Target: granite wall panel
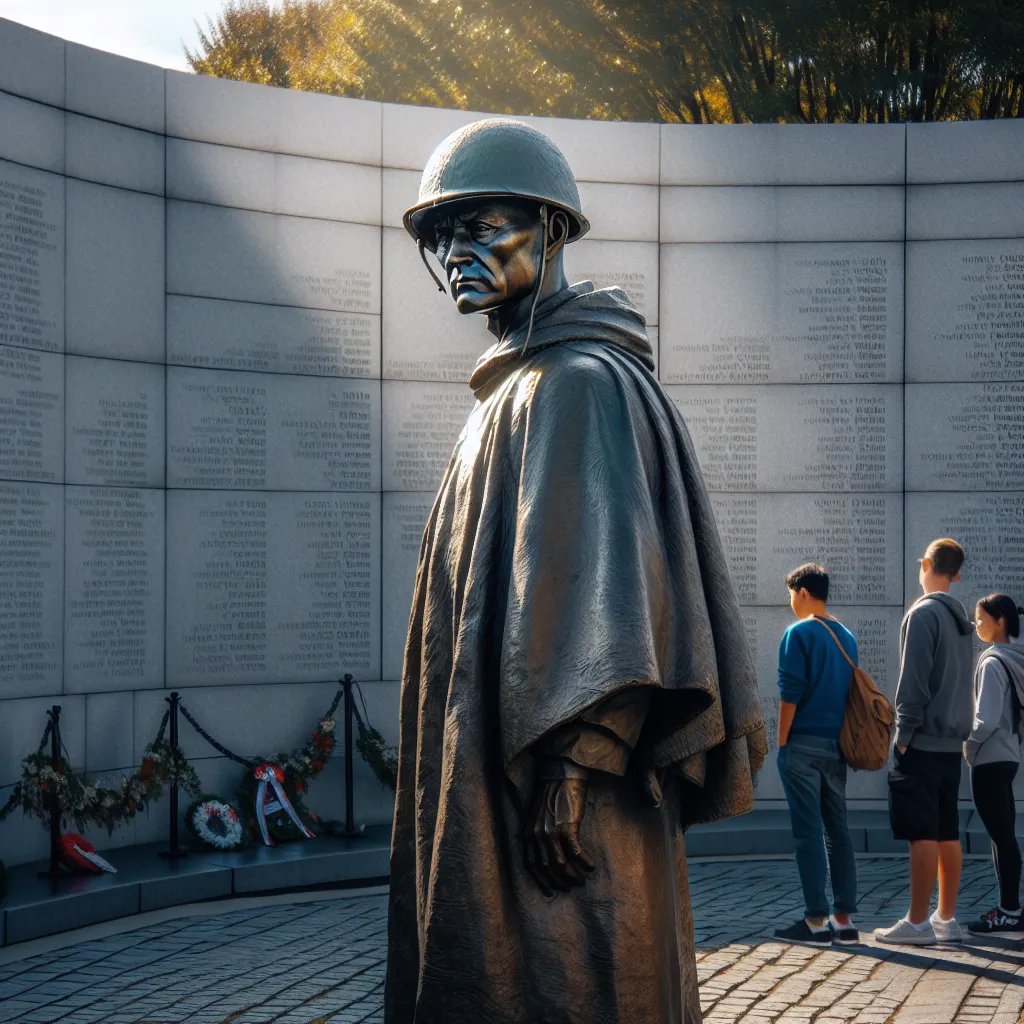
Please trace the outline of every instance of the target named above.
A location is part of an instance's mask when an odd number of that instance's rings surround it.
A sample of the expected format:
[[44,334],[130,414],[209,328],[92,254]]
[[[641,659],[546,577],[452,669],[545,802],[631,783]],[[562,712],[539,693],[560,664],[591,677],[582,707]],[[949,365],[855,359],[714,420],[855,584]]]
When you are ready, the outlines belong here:
[[58,354],[0,345],[0,480],[19,480],[58,483],[64,481],[64,433],[65,399],[64,358]]
[[1024,181],[1024,125],[1018,119],[967,121],[907,125],[907,179],[909,183],[1013,181]]
[[15,21],[0,18],[0,90],[26,97],[58,107],[63,107],[65,102],[65,40],[30,28]]
[[901,563],[903,547],[903,501],[901,493],[851,494],[744,494],[714,493],[712,501],[738,599],[742,605],[788,605],[789,597],[785,582],[786,573],[804,563],[812,561],[822,563],[831,575],[831,600],[846,605],[900,605],[903,599],[900,580],[891,568]]
[[1024,379],[1024,238],[1001,240],[987,239],[907,242],[907,307],[906,370],[908,382],[951,382],[1012,381]]
[[904,231],[904,191],[902,187],[842,186],[792,186],[788,187],[665,187],[661,189],[661,242],[812,242],[824,240],[842,242],[902,240]]
[[86,731],[85,744],[85,767],[88,772],[101,772],[121,769],[130,770],[142,760],[134,757],[134,711],[135,695],[130,692],[87,693],[85,700]]
[[163,198],[68,178],[67,191],[67,351],[85,355],[163,362],[165,357],[165,214]]
[[70,484],[146,487],[163,487],[165,482],[165,368],[160,365],[83,357],[67,356],[64,369],[66,389],[65,417],[66,482]]
[[60,174],[65,173],[65,111],[57,109],[0,91],[0,159],[7,160]]
[[1024,234],[1024,181],[986,183],[910,186],[907,191],[907,239],[1018,238]]
[[21,346],[53,352],[65,351],[65,180],[59,176],[0,160],[0,324],[0,344]]
[[171,198],[264,212],[355,223],[381,224],[381,173],[378,168],[357,164],[262,152],[170,138],[167,150],[167,191]]
[[107,185],[163,196],[165,181],[165,139],[163,135],[139,130],[97,119],[68,113],[66,125],[67,172],[69,176]]
[[155,133],[163,133],[165,128],[165,75],[162,68],[68,41],[66,51],[66,106],[69,110]]
[[164,647],[165,497],[163,489],[141,489],[67,486],[65,490],[65,527],[64,626],[65,648],[64,690],[70,693],[91,693],[162,686],[164,673]]
[[902,125],[687,125],[663,125],[661,129],[661,182],[665,185],[732,185],[903,184],[905,172],[906,128]]
[[380,316],[171,295],[167,299],[167,358],[168,364],[204,368],[351,378],[380,378]]
[[716,491],[829,492],[902,490],[903,394],[900,385],[855,385],[819,386],[783,385],[730,386],[669,385],[665,388],[688,423],[709,489]]
[[168,487],[287,491],[367,491],[380,489],[380,382],[175,367],[168,369]]
[[167,289],[170,293],[359,313],[380,312],[380,273],[377,255],[380,250],[380,228],[237,210],[192,202],[167,201]]
[[906,389],[906,468],[907,488],[911,491],[951,490],[978,491],[1024,491],[1024,382],[1000,382],[979,384],[907,384]]
[[466,385],[454,384],[385,381],[383,385],[383,486],[385,491],[436,491],[453,451],[475,402],[474,394]]
[[381,106],[377,103],[287,89],[271,89],[247,83],[167,70],[165,79],[166,97],[166,131],[169,136],[269,152],[367,164],[379,167],[381,159]]
[[899,382],[903,372],[903,245],[897,242],[864,243],[663,245],[662,250],[662,380],[669,383],[723,384]]
[[[63,677],[64,507],[63,487],[56,485],[0,482],[0,618],[3,640],[0,650],[0,700],[6,710],[9,698],[61,693]],[[0,749],[23,749],[24,743],[11,748],[0,744]]]
[[167,493],[167,548],[173,554],[167,569],[167,684],[173,686],[321,681],[340,678],[346,671],[361,679],[380,678],[380,494],[296,493],[172,490]]

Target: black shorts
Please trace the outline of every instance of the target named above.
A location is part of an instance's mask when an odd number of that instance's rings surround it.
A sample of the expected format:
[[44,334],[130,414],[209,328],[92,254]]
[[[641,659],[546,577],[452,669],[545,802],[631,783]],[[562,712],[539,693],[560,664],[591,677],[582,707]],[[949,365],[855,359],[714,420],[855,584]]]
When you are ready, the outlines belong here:
[[897,749],[893,753],[893,766],[888,777],[890,823],[894,839],[910,841],[921,840],[946,841],[959,840],[958,796],[963,758],[960,752],[937,752],[920,750],[910,747],[901,755]]

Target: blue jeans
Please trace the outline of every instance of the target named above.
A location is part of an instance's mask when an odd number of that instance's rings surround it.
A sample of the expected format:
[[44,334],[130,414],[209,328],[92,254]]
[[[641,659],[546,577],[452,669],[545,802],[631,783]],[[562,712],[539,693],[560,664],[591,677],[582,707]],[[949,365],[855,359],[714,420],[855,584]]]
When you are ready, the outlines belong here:
[[787,744],[779,749],[777,763],[790,811],[797,865],[805,897],[805,917],[822,918],[830,914],[825,882],[831,874],[835,913],[850,914],[856,910],[857,894],[856,866],[853,845],[848,826],[845,793],[847,766],[840,756],[837,742],[823,737],[792,735]]

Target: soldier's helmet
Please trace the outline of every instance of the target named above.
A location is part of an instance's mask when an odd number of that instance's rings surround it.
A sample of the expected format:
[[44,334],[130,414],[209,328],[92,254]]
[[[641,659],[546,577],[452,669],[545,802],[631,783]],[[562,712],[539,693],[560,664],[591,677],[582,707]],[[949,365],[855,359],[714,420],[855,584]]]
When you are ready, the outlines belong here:
[[565,213],[569,224],[568,243],[577,240],[589,230],[589,222],[583,214],[576,182],[567,161],[556,145],[543,133],[522,122],[492,118],[474,122],[452,133],[439,144],[429,159],[422,176],[418,202],[407,210],[403,219],[406,228],[415,240],[421,241],[432,251],[436,249],[434,226],[442,208],[452,203],[475,198],[522,198],[546,205],[552,213],[559,210]]

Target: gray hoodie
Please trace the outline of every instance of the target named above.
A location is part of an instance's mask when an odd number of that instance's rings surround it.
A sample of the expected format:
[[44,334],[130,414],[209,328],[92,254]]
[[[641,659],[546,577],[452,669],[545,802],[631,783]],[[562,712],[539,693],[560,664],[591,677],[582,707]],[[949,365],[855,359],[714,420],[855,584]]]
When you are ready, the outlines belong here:
[[974,672],[974,719],[972,732],[964,747],[967,763],[972,766],[997,762],[1020,763],[1021,745],[1019,732],[1021,716],[1015,684],[1024,691],[1024,648],[1009,644],[994,644],[982,653]]
[[972,677],[973,653],[973,626],[959,601],[942,592],[924,596],[915,603],[904,618],[901,628],[901,669],[895,697],[896,745],[930,751],[959,752],[970,734],[973,720]]

